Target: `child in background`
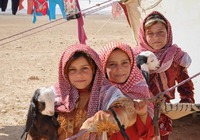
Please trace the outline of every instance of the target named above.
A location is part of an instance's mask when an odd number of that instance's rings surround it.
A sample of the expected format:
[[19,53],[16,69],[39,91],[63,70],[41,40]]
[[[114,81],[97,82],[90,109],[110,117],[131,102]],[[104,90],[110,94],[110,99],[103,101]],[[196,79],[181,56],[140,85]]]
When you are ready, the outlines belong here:
[[[108,44],[101,50],[100,51],[100,55],[101,61],[103,65],[103,70],[111,84],[117,87],[122,91],[124,95],[130,98],[134,101],[138,100],[134,104],[134,108],[135,108],[137,112],[137,116],[136,123],[130,127],[126,129],[126,132],[130,139],[131,140],[141,140],[139,139],[148,140],[152,140],[154,137],[154,128],[152,124],[153,112],[153,105],[149,102],[146,100],[150,98],[150,95],[148,87],[139,69],[137,68],[136,63],[136,56],[133,52],[131,47],[129,45],[119,42],[112,42]],[[123,140],[123,138],[121,134],[120,133],[116,133],[111,136],[111,140]]]
[[[160,13],[155,10],[146,17],[141,25],[139,33],[139,45],[133,51],[139,54],[140,52],[148,50],[154,52],[160,62],[161,67],[157,70],[150,74],[150,79],[149,88],[153,95],[156,95],[161,92],[173,86],[177,83],[181,82],[189,77],[187,70],[191,62],[190,56],[180,48],[172,42],[173,38],[172,35],[171,26],[168,20]],[[193,94],[194,87],[192,81],[190,81],[178,87],[177,90],[180,94],[180,103],[194,103],[194,92]],[[166,116],[161,114],[159,125],[160,129],[161,140],[168,140],[168,136],[172,131],[172,123],[171,119]],[[166,102],[170,103],[170,99],[171,100],[175,98],[175,90],[165,93]]]

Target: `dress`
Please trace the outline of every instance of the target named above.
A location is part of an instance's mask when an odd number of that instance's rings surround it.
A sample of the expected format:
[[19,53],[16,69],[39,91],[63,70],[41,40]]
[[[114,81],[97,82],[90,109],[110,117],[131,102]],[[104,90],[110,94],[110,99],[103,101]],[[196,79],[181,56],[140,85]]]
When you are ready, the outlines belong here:
[[[136,56],[132,50],[132,48],[128,45],[124,43],[118,42],[111,42],[105,46],[99,52],[103,68],[104,73],[106,73],[105,69],[106,63],[112,51],[116,49],[117,48],[122,50],[127,53],[131,63],[131,70],[130,75],[125,83],[121,84],[112,83],[112,85],[113,85],[119,88],[124,94],[124,95],[128,96],[132,99],[146,99],[150,98],[150,93],[147,85],[139,69],[137,68],[135,60],[136,60]],[[146,121],[146,125],[144,125],[141,121],[139,116],[137,116],[137,118],[136,123],[132,126],[126,129],[126,133],[127,133],[130,139],[138,140],[141,138],[145,140],[149,140],[153,139],[154,135],[154,128],[152,124],[153,112],[153,105],[149,101],[148,106],[148,116]],[[123,140],[123,138],[120,133],[115,133],[117,134],[112,135],[111,140]]]
[[[189,78],[187,67],[189,67],[191,60],[190,56],[175,44],[172,44],[172,35],[171,26],[168,20],[160,13],[156,11],[154,11],[151,13],[146,17],[141,25],[139,33],[139,46],[135,47],[133,50],[137,54],[141,53],[140,52],[148,50],[153,52],[157,57],[160,62],[160,68],[154,72],[150,73],[150,77],[149,88],[153,95],[156,95],[161,92],[177,84],[175,82],[179,83],[184,80],[188,78]],[[158,14],[159,15],[163,18],[166,23],[167,29],[167,42],[165,46],[161,49],[160,50],[156,50],[150,47],[146,41],[145,37],[144,28],[144,24],[149,16],[154,15],[154,14]],[[192,82],[191,80],[186,83],[178,87],[177,90],[179,92],[180,96],[180,102],[184,103],[188,102],[190,103],[194,103],[194,91],[193,93],[194,87]],[[161,136],[169,135],[172,131],[172,120],[163,114],[161,114],[161,118],[159,123]],[[170,100],[175,98],[175,89],[165,94],[166,102],[170,102]]]
[[[54,87],[54,91],[56,95],[56,111],[58,115],[58,120],[60,124],[60,127],[58,131],[59,135],[59,140],[65,140],[65,139],[75,135],[78,133],[82,125],[85,121],[87,119],[94,116],[97,111],[102,110],[107,110],[112,107],[117,107],[121,112],[125,112],[125,116],[128,116],[127,120],[121,119],[126,121],[122,122],[123,124],[128,127],[129,122],[134,123],[135,121],[136,115],[133,108],[130,108],[130,105],[132,102],[129,98],[125,97],[121,91],[114,86],[113,87],[105,77],[101,66],[99,57],[97,53],[89,47],[85,45],[81,44],[77,44],[67,48],[64,52],[60,60],[59,67],[58,77],[58,81]],[[64,69],[66,64],[69,60],[74,54],[74,53],[79,51],[84,52],[93,59],[96,65],[96,71],[94,77],[93,83],[89,92],[88,90],[79,90],[72,86],[64,73]],[[99,132],[103,134],[103,131],[109,132],[114,131],[119,131],[118,125],[113,125],[109,121],[107,122],[102,122],[102,125],[98,125],[97,127],[101,127],[105,126],[104,128],[98,128]],[[94,140],[100,137],[102,135],[97,135],[97,133],[91,133],[87,136],[90,140]],[[135,117],[131,118],[132,117],[131,112]],[[117,118],[120,118],[119,114]],[[114,124],[115,122],[114,118],[113,120]],[[107,127],[106,123],[108,123]]]

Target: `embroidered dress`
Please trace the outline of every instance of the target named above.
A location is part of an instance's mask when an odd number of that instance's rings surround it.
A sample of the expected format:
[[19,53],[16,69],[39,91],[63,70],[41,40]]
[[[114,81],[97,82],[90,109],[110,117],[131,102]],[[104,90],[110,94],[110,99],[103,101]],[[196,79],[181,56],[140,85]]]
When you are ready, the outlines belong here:
[[[178,83],[190,77],[189,76],[187,71],[187,67],[189,67],[191,60],[190,56],[185,52],[180,49],[176,44],[172,44],[172,35],[171,26],[168,20],[160,13],[156,11],[155,11],[151,13],[146,17],[141,25],[139,33],[139,44],[140,45],[133,49],[138,54],[143,51],[148,50],[154,52],[158,59],[159,59],[161,66],[159,69],[150,74],[150,81],[149,88],[153,95],[156,95],[161,92],[173,86],[177,83]],[[150,47],[147,42],[145,38],[145,30],[144,32],[145,27],[144,26],[146,21],[148,17],[153,15],[155,14],[160,15],[164,20],[166,22],[167,30],[167,42],[165,46],[161,49],[160,50],[156,50]],[[177,90],[180,94],[180,98],[181,98],[180,102],[187,102],[194,103],[194,97],[193,99],[194,94],[193,91],[194,87],[192,81],[190,81],[178,87]],[[161,136],[167,135],[172,132],[172,123],[171,119],[166,116],[162,114],[161,116],[160,123],[160,131]],[[166,102],[170,102],[170,100],[175,98],[175,90],[169,92],[165,95],[166,101]]]
[[[119,42],[112,42],[108,44],[99,52],[103,68],[104,73],[106,73],[105,67],[108,59],[113,50],[117,48],[122,50],[122,51],[126,52],[130,60],[131,64],[131,70],[130,75],[125,83],[121,84],[113,83],[111,84],[117,87],[126,95],[133,99],[146,99],[150,98],[150,94],[148,88],[148,87],[139,69],[137,68],[135,60],[136,60],[136,56],[129,45]],[[132,126],[126,129],[126,132],[130,139],[138,140],[141,138],[145,140],[151,140],[154,136],[154,129],[152,123],[153,111],[153,107],[152,103],[148,103],[148,117],[146,122],[146,126],[142,123],[138,115],[135,125]],[[122,140],[124,139],[120,133],[115,133],[117,134],[112,135],[111,140]]]

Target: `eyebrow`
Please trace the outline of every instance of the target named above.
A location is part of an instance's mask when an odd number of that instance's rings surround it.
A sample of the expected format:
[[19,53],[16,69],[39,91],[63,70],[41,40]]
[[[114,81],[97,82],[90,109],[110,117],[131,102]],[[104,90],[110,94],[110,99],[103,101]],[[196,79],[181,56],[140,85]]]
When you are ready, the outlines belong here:
[[[79,65],[83,67],[86,66],[91,66],[89,64],[85,64],[83,65]],[[75,66],[71,65],[73,66],[69,66],[69,68],[73,67],[77,67]]]
[[[119,60],[122,61],[130,61],[130,59],[126,58],[128,59]],[[114,60],[110,60],[112,61],[108,61],[109,63],[113,62],[117,62]]]

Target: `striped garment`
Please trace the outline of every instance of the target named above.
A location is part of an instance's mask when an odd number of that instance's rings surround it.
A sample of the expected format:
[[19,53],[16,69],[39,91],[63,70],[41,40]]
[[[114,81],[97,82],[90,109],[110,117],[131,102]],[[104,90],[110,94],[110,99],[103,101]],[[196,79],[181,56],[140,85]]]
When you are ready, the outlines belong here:
[[[171,26],[169,22],[162,14],[157,11],[152,11],[143,21],[143,22],[140,27],[139,34],[139,44],[137,47],[133,48],[133,51],[137,54],[141,53],[140,52],[148,50],[154,52],[160,62],[160,68],[152,73],[150,73],[150,79],[149,88],[153,95],[156,95],[161,92],[164,91],[173,86],[177,83],[179,83],[188,78],[189,78],[188,72],[187,71],[187,67],[189,67],[191,60],[190,56],[175,44],[173,44],[173,38],[172,33]],[[156,50],[150,47],[147,42],[146,40],[145,31],[145,26],[144,26],[148,18],[149,17],[153,15],[157,15],[163,19],[161,20],[164,20],[166,24],[167,34],[167,42],[165,46],[161,49],[160,50]],[[178,87],[177,90],[180,94],[180,98],[181,98],[180,102],[187,102],[194,103],[194,86],[191,80],[186,83]],[[159,124],[161,136],[165,136],[172,132],[172,120],[163,114],[162,113]],[[170,100],[175,98],[175,90],[174,90],[165,94],[166,100],[166,102],[170,102]]]

